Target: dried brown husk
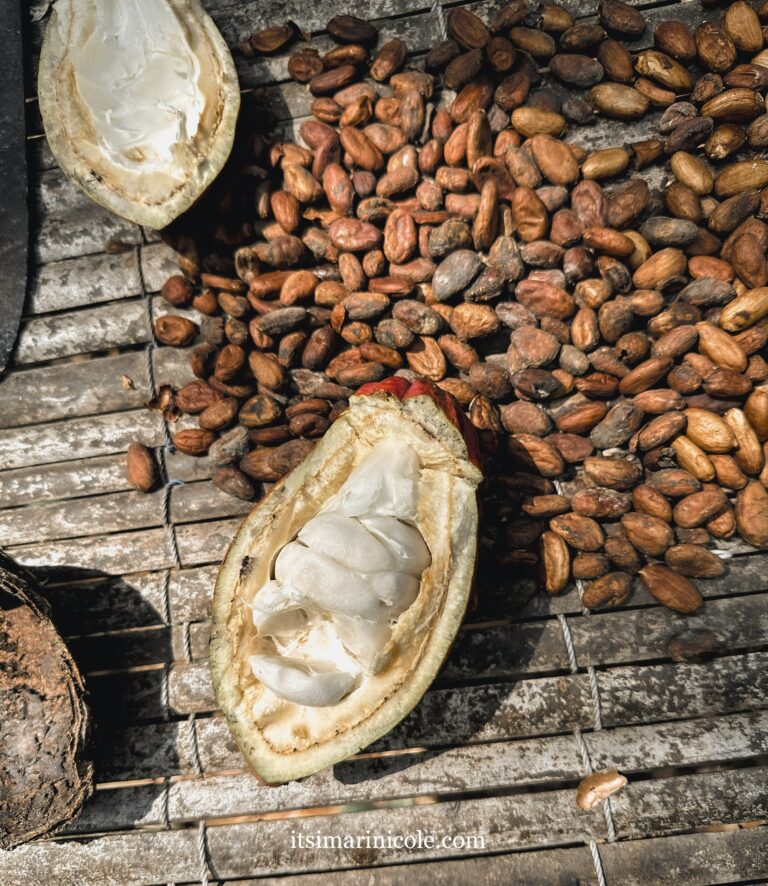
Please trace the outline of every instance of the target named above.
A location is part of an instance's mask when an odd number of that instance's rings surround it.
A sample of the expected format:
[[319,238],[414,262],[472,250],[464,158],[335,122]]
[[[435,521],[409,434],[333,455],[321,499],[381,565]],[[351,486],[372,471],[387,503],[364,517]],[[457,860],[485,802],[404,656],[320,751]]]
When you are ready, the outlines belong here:
[[76,816],[93,789],[93,767],[88,755],[89,713],[84,700],[85,687],[76,665],[50,618],[47,603],[35,589],[32,576],[0,552],[0,749],[0,783],[3,787],[0,809],[0,849],[9,849],[36,838],[53,833]]

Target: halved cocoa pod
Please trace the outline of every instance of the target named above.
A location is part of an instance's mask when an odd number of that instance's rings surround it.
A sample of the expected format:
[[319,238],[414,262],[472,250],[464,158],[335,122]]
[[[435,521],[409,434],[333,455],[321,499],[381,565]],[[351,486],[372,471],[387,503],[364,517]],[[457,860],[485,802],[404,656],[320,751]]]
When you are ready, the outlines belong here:
[[[388,731],[412,709],[432,682],[459,628],[470,597],[475,563],[478,516],[475,490],[480,480],[475,433],[451,396],[429,383],[395,378],[362,387],[309,455],[250,513],[231,546],[218,577],[213,604],[211,668],[218,699],[247,762],[261,778],[272,784],[303,777],[360,750]],[[275,640],[297,640],[289,656]],[[329,655],[328,630],[337,650]]]

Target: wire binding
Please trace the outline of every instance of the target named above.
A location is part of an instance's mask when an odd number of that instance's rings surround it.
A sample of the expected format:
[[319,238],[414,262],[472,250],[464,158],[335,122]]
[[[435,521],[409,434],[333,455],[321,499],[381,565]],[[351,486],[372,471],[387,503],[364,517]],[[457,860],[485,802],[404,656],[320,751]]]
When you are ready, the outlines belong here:
[[431,8],[437,19],[442,40],[446,40],[448,35],[445,17],[443,9],[440,0],[432,0]]

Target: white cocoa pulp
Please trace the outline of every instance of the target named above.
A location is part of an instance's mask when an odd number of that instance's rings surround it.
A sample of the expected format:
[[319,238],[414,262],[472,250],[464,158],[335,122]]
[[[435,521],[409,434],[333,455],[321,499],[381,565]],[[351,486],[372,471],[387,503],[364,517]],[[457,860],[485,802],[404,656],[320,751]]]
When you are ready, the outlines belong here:
[[301,705],[324,706],[336,704],[382,666],[382,653],[390,639],[393,625],[417,597],[423,571],[430,565],[431,556],[421,533],[415,524],[420,478],[419,456],[410,445],[390,436],[375,446],[351,473],[337,494],[279,552],[274,565],[274,578],[261,587],[253,601],[253,620],[257,630],[257,652],[248,659],[254,674],[276,696]]
[[[117,166],[130,170],[151,170],[167,166],[177,145],[190,143],[195,137],[207,102],[201,79],[201,64],[192,47],[189,32],[171,4],[152,0],[92,0],[93,14],[87,15],[80,0],[76,16],[72,9],[72,0],[57,0],[59,30],[70,29],[76,33],[71,59],[74,75],[74,85],[87,109],[103,150]],[[80,30],[79,23],[87,23],[89,30]]]

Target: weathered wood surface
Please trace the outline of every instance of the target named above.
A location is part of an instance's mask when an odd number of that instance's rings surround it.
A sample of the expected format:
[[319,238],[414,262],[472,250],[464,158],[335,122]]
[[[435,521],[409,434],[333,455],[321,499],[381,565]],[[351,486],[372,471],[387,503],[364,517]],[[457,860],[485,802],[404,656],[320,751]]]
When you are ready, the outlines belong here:
[[[137,620],[132,598],[143,596],[145,586],[160,583],[163,574],[127,573],[121,577],[95,574],[86,580],[77,570],[73,576],[57,574],[46,590],[63,630],[68,633],[87,634],[104,630],[133,629],[156,623]],[[641,587],[637,586],[627,604],[611,613],[597,613],[585,619],[568,620],[574,636],[584,629],[584,643],[577,646],[577,654],[588,646],[591,618],[606,636],[603,656],[610,656],[623,647],[630,658],[637,643],[645,644],[645,657],[663,657],[661,642],[688,626],[711,623],[708,606],[691,621],[671,614],[658,606]],[[506,619],[516,624],[532,619],[550,618],[557,614],[581,616],[581,606],[575,588],[551,600],[542,596],[529,580],[520,580],[506,584],[504,594],[480,600],[478,607],[468,614],[467,625]],[[169,595],[173,617],[171,623],[202,622],[207,619],[216,571],[214,567],[194,567],[171,572]],[[737,613],[741,596],[759,593],[766,589],[764,560],[757,554],[730,559],[727,575],[720,579],[698,582],[704,597],[713,601],[726,597],[718,606],[733,607],[730,611]],[[663,629],[662,638],[635,636],[625,642],[620,635],[611,638],[609,629],[627,619],[630,627],[643,624],[643,614],[649,607],[657,607],[656,618]],[[29,476],[32,483],[39,474],[12,471],[0,475],[0,488],[12,491]],[[122,457],[116,456],[105,468],[106,482],[124,483]],[[744,619],[737,615],[737,625],[714,624],[715,634],[724,629],[723,639],[736,636]],[[176,456],[168,459],[171,477],[185,476],[176,466]],[[88,468],[76,476],[77,482],[87,482]],[[142,535],[142,541],[149,549],[155,536]],[[758,630],[763,618],[760,614],[755,627],[745,626],[747,631]],[[77,558],[65,564],[78,569]],[[73,609],[76,613],[77,630],[73,630]],[[738,588],[739,597],[733,597],[733,587]],[[179,467],[186,467],[186,458]]]
[[[489,684],[447,685],[440,678],[419,704],[399,725],[372,747],[374,751],[395,750],[412,747],[441,747],[456,743],[494,740],[567,732],[577,726],[591,730],[597,719],[586,673],[548,677],[539,676]],[[627,665],[597,672],[603,726],[628,725],[762,709],[768,684],[768,652],[727,656],[702,664]],[[140,722],[159,718],[212,712],[217,708],[206,664],[177,664],[168,669],[162,666],[118,673],[92,674],[90,681],[94,699],[113,722]],[[168,709],[163,702],[163,680],[168,684]]]
[[[765,753],[766,729],[765,712],[759,711],[745,714],[705,714],[698,718],[644,726],[612,727],[584,734],[595,769],[617,767],[635,772],[649,771],[667,766],[697,766],[726,759],[743,760]],[[128,781],[158,776],[195,775],[195,765],[191,750],[190,728],[194,728],[202,769],[207,775],[243,769],[243,760],[221,715],[196,717],[193,727],[185,720],[141,726],[129,725],[114,732],[110,745],[104,748],[96,762],[97,779],[102,782]],[[374,776],[378,779],[419,763],[423,750],[410,750],[406,745],[397,755],[372,757],[364,751],[361,759],[338,764],[333,770],[340,774],[357,772],[356,782]],[[501,743],[513,757],[529,743],[539,749],[542,761],[558,760],[557,766],[564,772],[578,773],[581,769],[568,769],[565,762],[571,759],[571,748],[577,748],[570,733],[523,740],[499,731],[489,740]],[[441,751],[434,749],[429,753],[468,755],[470,744]],[[528,769],[532,780],[538,780],[547,768]],[[475,773],[476,778],[489,778],[489,773]],[[312,790],[313,779],[302,783]],[[322,781],[326,775],[312,776]],[[505,758],[504,766],[513,765]]]
[[[14,371],[0,386],[0,541],[40,572],[54,615],[87,675],[99,736],[96,767],[100,788],[61,842],[42,842],[0,857],[0,883],[13,885],[197,883],[200,869],[195,822],[208,820],[207,846],[212,876],[253,886],[281,873],[300,886],[331,880],[343,886],[402,883],[597,883],[586,841],[597,838],[608,884],[711,883],[768,879],[766,828],[683,834],[677,832],[768,818],[764,764],[768,753],[768,589],[763,558],[738,541],[719,546],[735,555],[724,578],[700,583],[706,603],[698,616],[684,619],[659,607],[640,586],[617,611],[583,615],[576,588],[549,600],[527,580],[500,574],[471,614],[436,685],[402,724],[362,754],[308,779],[277,788],[262,787],[248,773],[214,700],[206,660],[210,598],[218,564],[247,505],[227,498],[211,487],[209,461],[166,452],[167,476],[185,482],[169,495],[182,566],[177,568],[163,516],[163,492],[142,497],[128,489],[123,453],[135,437],[156,448],[166,441],[161,415],[142,408],[151,394],[144,346],[151,336],[144,292],[156,293],[176,267],[173,253],[154,232],[120,221],[93,204],[59,173],[44,137],[28,142],[37,174],[35,201],[39,223],[32,283]],[[475,849],[429,852],[356,850],[302,851],[290,848],[292,833],[363,833],[367,831],[482,833],[488,855],[457,859]],[[286,56],[252,60],[237,56],[241,84],[280,119],[279,131],[294,135],[308,108],[307,88],[286,82]],[[440,36],[428,0],[363,0],[354,13],[376,19],[384,39],[406,36],[415,66]],[[603,810],[579,814],[572,799],[584,765],[572,730],[579,726],[594,768],[620,768],[631,783],[611,800],[618,841],[608,844]],[[231,45],[275,18],[269,3],[210,0],[207,4]],[[718,639],[712,660],[698,664],[671,664],[666,644],[684,629],[710,629]],[[654,117],[629,125],[603,120],[568,137],[590,149],[646,137]],[[313,32],[312,42],[321,52],[331,46],[324,23],[339,10],[328,0],[308,6],[288,0],[280,15]],[[152,355],[155,384],[191,379],[186,352],[159,347]],[[692,25],[720,13],[689,1],[675,5],[674,16]],[[634,48],[649,45],[653,24],[669,15],[669,6],[644,10],[650,26]],[[573,675],[558,615],[566,615],[578,667]],[[587,667],[595,667],[602,727],[598,729]],[[594,14],[593,0],[568,3],[577,17]],[[38,108],[29,103],[30,134],[40,131]],[[469,4],[484,15],[501,5],[495,0]],[[666,174],[659,168],[642,173],[656,187]],[[286,810],[312,809],[309,818],[281,818]],[[153,317],[170,309],[156,297],[150,304]],[[124,252],[105,252],[108,240],[123,242]],[[394,799],[402,807],[368,809]],[[361,811],[328,815],[348,804]]]
[[[569,840],[603,836],[605,823],[600,809],[584,815],[576,810],[571,791],[553,791],[545,793],[463,801],[457,806],[451,803],[374,810],[355,814],[321,824],[321,832],[354,836],[375,833],[415,834],[420,827],[424,833],[456,834],[457,810],[461,814],[461,834],[486,834],[486,851],[528,847],[542,844],[559,845]],[[279,821],[264,821],[208,829],[208,845],[217,875],[225,877],[264,875],[278,869],[286,872],[401,861],[445,856],[451,851],[423,849],[358,849],[333,848],[320,852],[297,853],[290,848],[290,834],[306,836],[318,832],[318,819],[301,818]],[[733,813],[750,814],[754,811],[765,813],[768,794],[764,768],[720,773],[707,773],[631,784],[616,797],[622,801],[616,804],[621,822],[639,833],[653,836],[664,820],[677,814],[689,826],[707,825]],[[667,804],[661,812],[660,803]]]
[[[554,782],[575,782],[586,774],[577,743],[570,734],[530,740],[473,745],[441,751],[408,753],[396,756],[353,759],[297,783],[273,787],[261,785],[247,773],[190,778],[163,785],[128,786],[97,791],[79,818],[66,829],[70,833],[161,824],[166,811],[172,822],[254,815],[300,808],[321,807],[440,794],[454,795],[486,789],[519,789]],[[671,765],[687,767],[715,762],[725,758],[734,763],[756,762],[768,752],[768,711],[731,717],[710,718],[671,724],[602,730],[585,736],[595,768],[618,768],[629,776]],[[190,746],[189,723],[179,725],[178,742]]]
[[52,262],[38,267],[31,281],[27,309],[27,314],[38,314],[141,295],[141,286],[136,249],[132,249],[116,255],[104,253]]
[[[711,601],[703,613],[686,623],[682,619],[671,619],[665,610],[636,610],[608,615],[595,625],[597,619],[581,616],[572,619],[570,627],[577,649],[585,649],[578,664],[601,666],[669,658],[667,646],[671,638],[686,630],[712,630],[722,651],[731,654],[768,645],[768,595],[757,595],[747,601],[740,598]],[[499,626],[466,625],[459,635],[441,673],[445,681],[463,680],[469,676],[479,679],[511,679],[515,676],[569,670],[569,660],[560,625],[555,621],[522,622],[510,620]],[[185,659],[185,635],[188,631],[192,661],[203,661],[207,658],[210,633],[208,620],[187,626],[133,631],[118,635],[84,637],[73,644],[81,671],[127,668]]]
[[[709,886],[753,880],[763,882],[767,871],[764,828],[723,832],[699,833],[600,845],[600,852],[607,881],[632,886],[681,886]],[[489,886],[535,886],[572,883],[594,886],[598,880],[581,847],[428,863],[400,865],[376,870],[375,886],[400,886],[403,882],[413,886],[454,886],[459,883],[483,883]],[[333,871],[333,882],[339,886],[372,886],[371,874],[365,871]],[[329,874],[298,875],[290,881],[292,886],[326,886]],[[286,880],[273,878],[230,881],[229,886],[281,886]]]
[[3,427],[0,431],[0,469],[6,471],[27,467],[71,462],[96,456],[125,451],[133,440],[139,440],[149,446],[159,446],[164,438],[160,414],[141,408],[133,410],[19,427]]
[[[53,420],[121,411],[144,405],[150,395],[146,354],[141,350],[116,355],[49,365],[13,372],[2,381],[0,401],[0,427],[5,429],[49,422]],[[155,378],[158,384],[172,380],[177,387],[193,377],[188,365],[187,349],[160,348],[152,354]]]

